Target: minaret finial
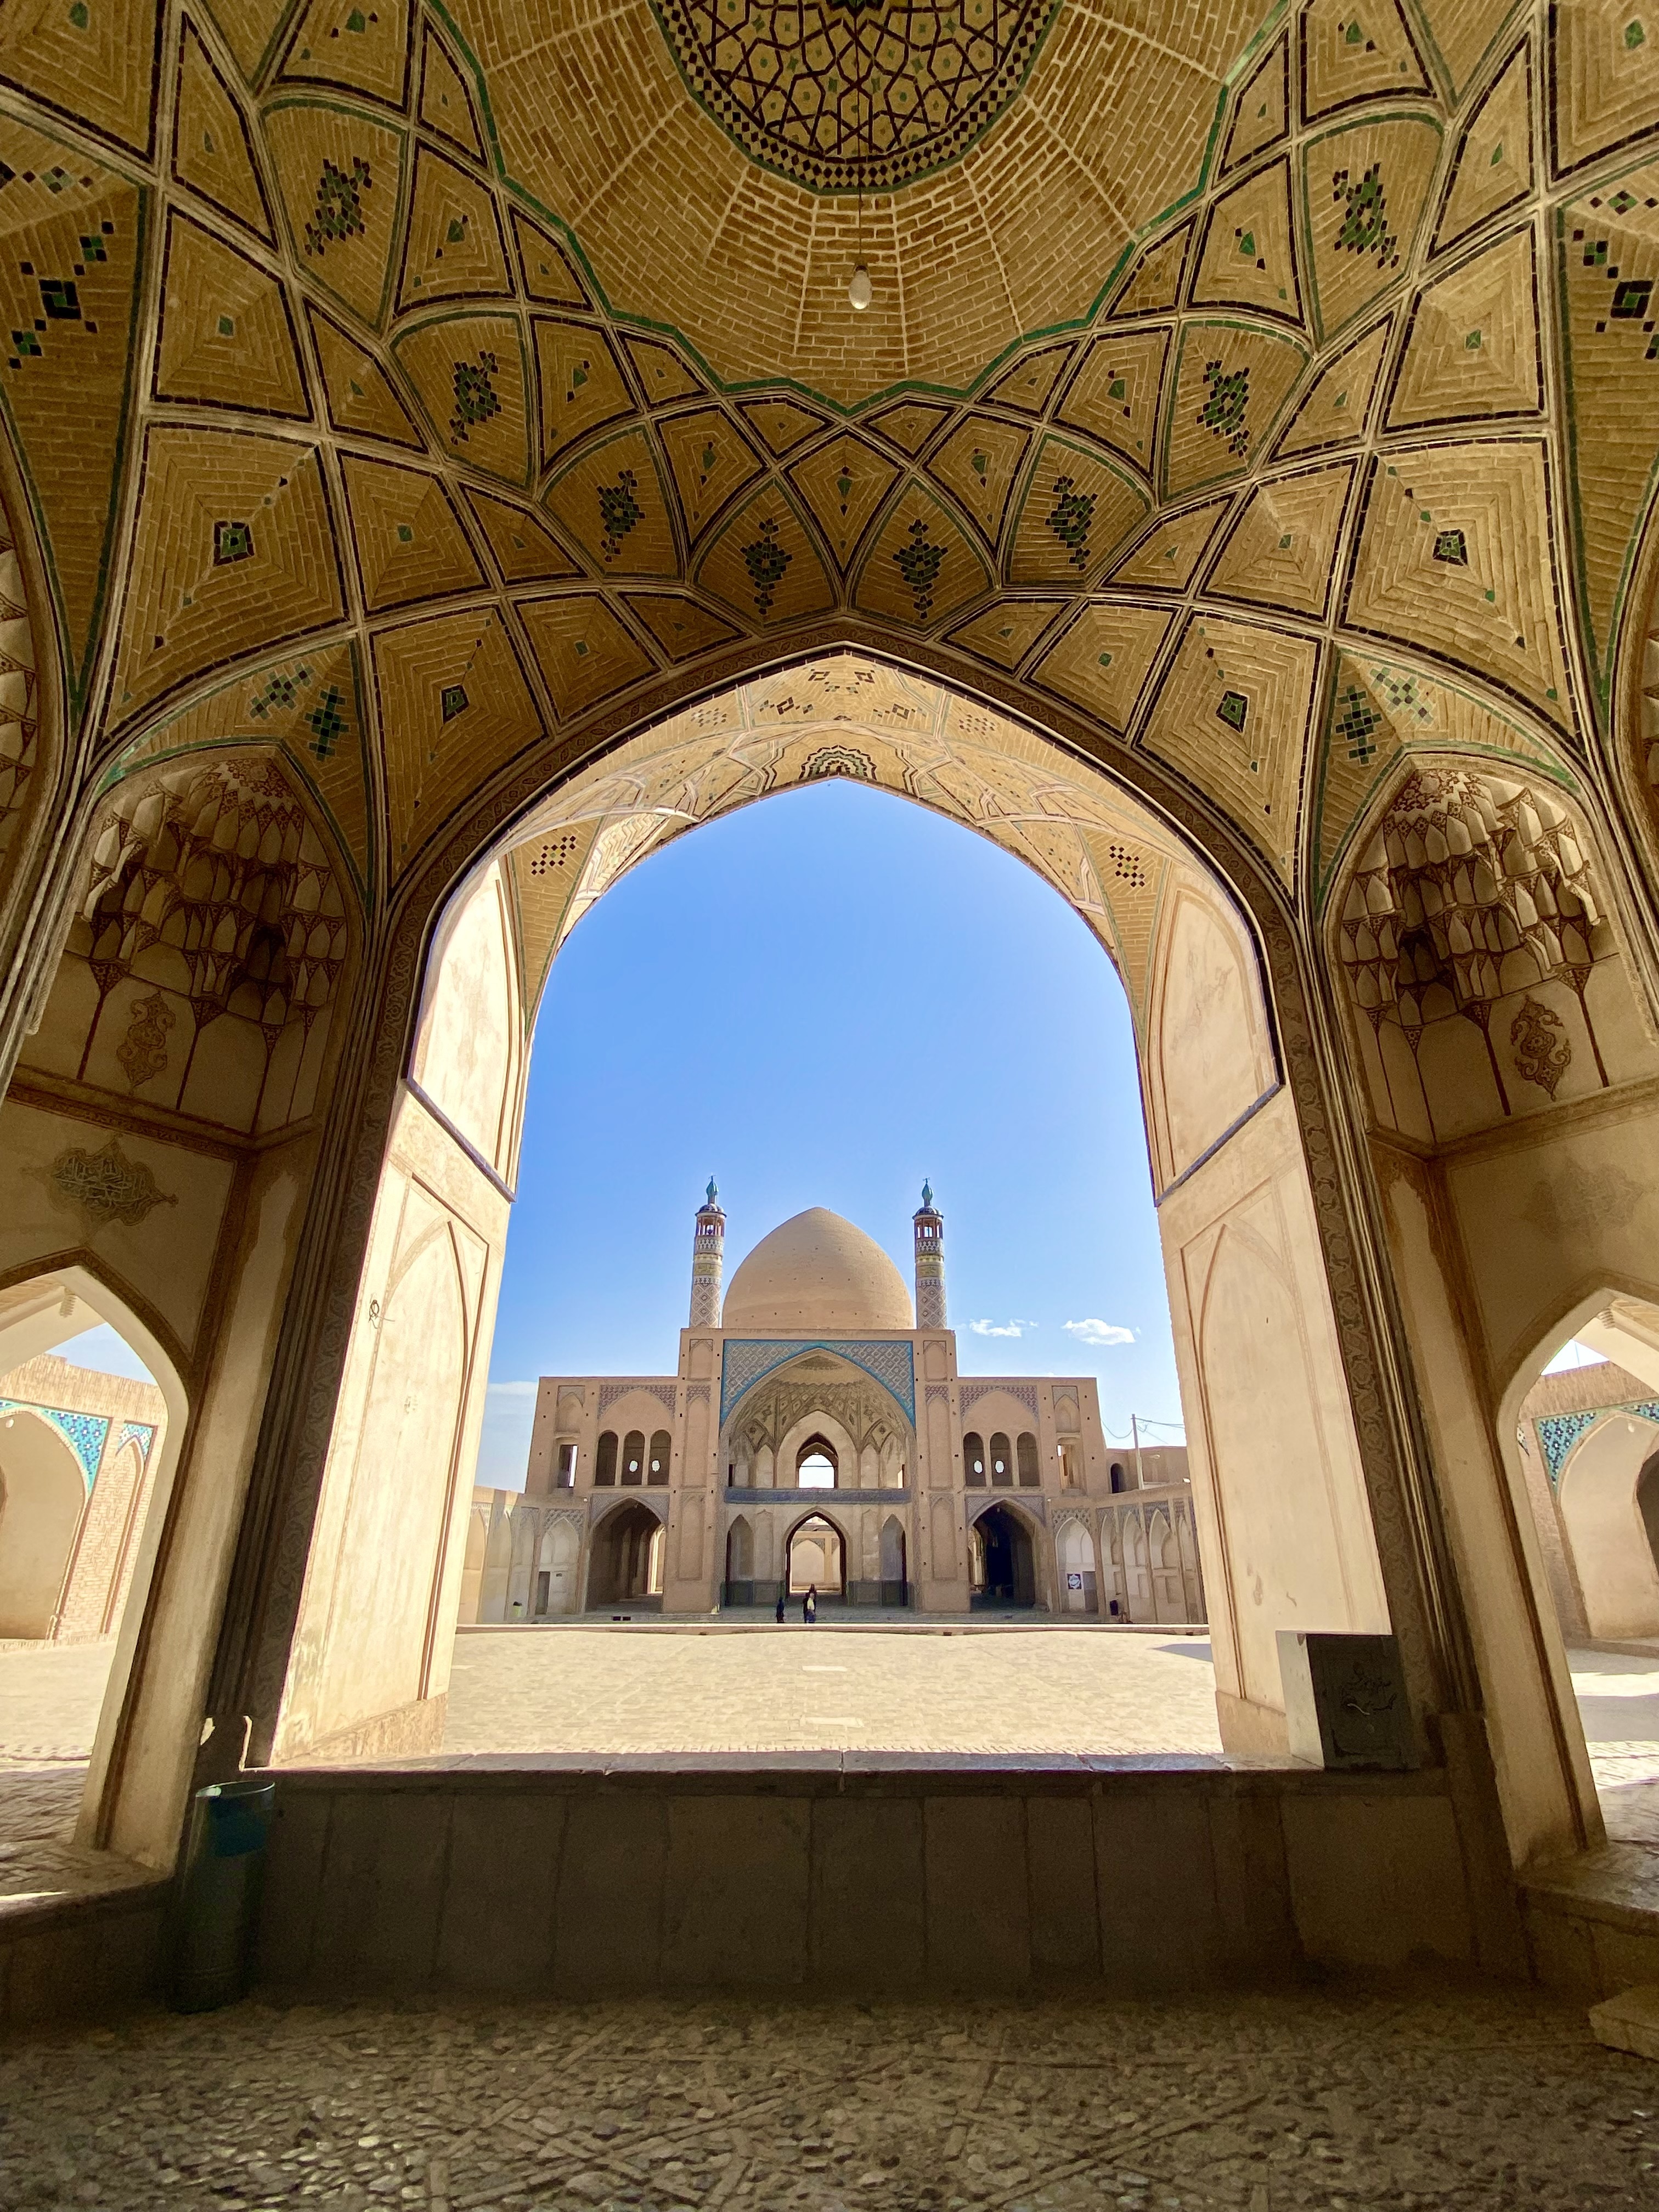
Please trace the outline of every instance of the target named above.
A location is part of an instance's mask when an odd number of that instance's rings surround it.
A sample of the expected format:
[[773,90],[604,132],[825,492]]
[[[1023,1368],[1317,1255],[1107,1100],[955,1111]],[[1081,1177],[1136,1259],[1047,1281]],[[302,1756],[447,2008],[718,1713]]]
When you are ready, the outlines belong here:
[[921,1207],[914,1217],[915,1309],[918,1329],[942,1329],[947,1327],[944,1268],[942,1218],[935,1207],[930,1180],[923,1182]]
[[693,1328],[720,1328],[721,1314],[725,1215],[718,1205],[718,1185],[711,1174],[704,1203],[696,1216],[690,1324]]

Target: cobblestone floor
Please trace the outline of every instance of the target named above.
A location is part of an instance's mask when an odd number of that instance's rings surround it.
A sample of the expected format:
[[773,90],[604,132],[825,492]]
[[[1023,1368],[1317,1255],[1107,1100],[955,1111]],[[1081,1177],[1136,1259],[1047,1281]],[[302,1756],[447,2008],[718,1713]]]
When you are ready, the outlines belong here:
[[1401,1991],[1303,1991],[1177,2001],[787,2007],[733,2000],[273,2010],[252,2003],[193,2020],[143,2014],[113,2029],[35,2036],[0,2046],[0,2207],[148,2208],[422,2205],[432,2212],[1577,2212],[1659,2205],[1659,2077],[1650,2064],[1595,2045],[1580,2010],[1480,1984]]

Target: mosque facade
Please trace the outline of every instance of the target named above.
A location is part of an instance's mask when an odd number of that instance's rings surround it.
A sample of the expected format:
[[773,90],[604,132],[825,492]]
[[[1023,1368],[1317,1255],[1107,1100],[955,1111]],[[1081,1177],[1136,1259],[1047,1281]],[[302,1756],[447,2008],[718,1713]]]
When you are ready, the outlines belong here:
[[812,1589],[824,1606],[956,1613],[1032,1610],[1073,1620],[1190,1623],[1206,1619],[1192,1490],[1184,1446],[1122,1449],[1105,1436],[1092,1376],[962,1376],[946,1313],[943,1218],[926,1185],[914,1220],[914,1298],[887,1252],[839,1214],[812,1207],[771,1231],[723,1285],[726,1218],[712,1180],[694,1229],[690,1304],[675,1373],[655,1376],[549,1376],[540,1379],[524,1492],[475,1489],[464,1575],[462,1621],[527,1621],[567,1614],[701,1613],[796,1603]]

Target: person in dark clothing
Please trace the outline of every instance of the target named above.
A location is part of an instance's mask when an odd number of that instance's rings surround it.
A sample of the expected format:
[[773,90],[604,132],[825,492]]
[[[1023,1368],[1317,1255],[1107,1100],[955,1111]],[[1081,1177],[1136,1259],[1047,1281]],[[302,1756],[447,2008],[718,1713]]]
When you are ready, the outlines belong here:
[[783,1625],[786,1618],[786,1600],[784,1589],[781,1586],[776,1602],[775,1619],[778,1625]]
[[803,1600],[803,1620],[808,1625],[813,1624],[816,1620],[817,1603],[817,1595],[815,1584],[810,1586]]

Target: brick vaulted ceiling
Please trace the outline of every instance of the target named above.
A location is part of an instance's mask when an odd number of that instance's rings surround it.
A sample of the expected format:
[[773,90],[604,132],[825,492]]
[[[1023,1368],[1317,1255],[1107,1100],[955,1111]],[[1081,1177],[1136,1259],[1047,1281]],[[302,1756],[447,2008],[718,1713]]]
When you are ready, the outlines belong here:
[[[951,13],[881,0],[780,9],[757,0],[455,0],[454,13],[404,0],[17,0],[0,21],[0,404],[44,550],[70,715],[105,779],[191,749],[251,742],[282,752],[334,831],[366,905],[383,904],[487,785],[581,747],[750,640],[775,656],[844,611],[971,689],[982,675],[1151,757],[1251,843],[1287,901],[1316,911],[1356,822],[1404,751],[1452,748],[1512,760],[1571,787],[1616,743],[1613,677],[1659,444],[1659,9],[1648,1],[1321,0],[1268,19],[1133,0],[965,0]],[[847,306],[859,184],[876,305],[862,318]],[[14,719],[0,802],[26,807],[33,735]]]
[[[1225,81],[1259,27],[1261,0],[1224,0],[1202,9],[1162,8],[1138,0],[976,0],[940,8],[818,0],[789,9],[766,0],[641,0],[570,9],[568,27],[550,37],[542,12],[501,0],[465,0],[457,16],[483,64],[506,167],[572,224],[610,297],[637,302],[685,334],[726,380],[786,376],[850,404],[908,378],[961,388],[1024,333],[1085,315],[1133,234],[1176,200],[1200,173]],[[856,184],[866,181],[861,235],[877,296],[866,317],[848,315],[846,287],[860,251]]]

